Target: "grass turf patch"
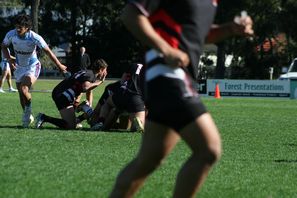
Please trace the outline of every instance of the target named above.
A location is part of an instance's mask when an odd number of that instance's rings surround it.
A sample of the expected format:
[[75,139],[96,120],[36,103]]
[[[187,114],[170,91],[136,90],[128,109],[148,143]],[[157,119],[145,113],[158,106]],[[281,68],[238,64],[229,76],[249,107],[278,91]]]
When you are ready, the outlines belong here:
[[[89,132],[84,122],[85,130],[60,130],[51,125],[45,125],[45,129],[20,129],[22,113],[16,93],[1,94],[0,143],[0,197],[34,197],[67,197],[76,198],[107,197],[114,183],[116,176],[126,163],[132,159],[137,152],[141,139],[141,135],[136,133]],[[214,118],[220,131],[223,144],[223,154],[221,159],[210,173],[198,196],[210,198],[219,197],[225,198],[260,197],[297,197],[296,187],[297,145],[297,137],[295,132],[297,100],[283,99],[243,98],[223,98],[219,100],[212,98],[202,98],[205,104]],[[149,177],[145,185],[136,196],[143,198],[158,198],[171,197],[175,178],[179,169],[190,154],[188,147],[181,141],[168,157],[164,164],[153,174]],[[44,112],[52,116],[58,117],[59,113],[51,99],[51,93],[33,92],[33,113]],[[59,82],[38,80],[33,90],[51,89]],[[102,85],[94,91],[94,105],[104,89]]]

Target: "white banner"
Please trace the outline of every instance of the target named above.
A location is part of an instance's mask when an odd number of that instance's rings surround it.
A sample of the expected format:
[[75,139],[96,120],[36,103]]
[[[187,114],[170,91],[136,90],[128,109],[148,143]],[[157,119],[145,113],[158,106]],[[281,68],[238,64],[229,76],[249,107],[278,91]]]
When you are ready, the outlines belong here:
[[215,88],[216,84],[218,84],[221,96],[239,96],[262,97],[290,97],[290,81],[272,80],[227,80],[214,79],[210,80],[207,80],[207,91],[208,95],[213,96],[215,92]]

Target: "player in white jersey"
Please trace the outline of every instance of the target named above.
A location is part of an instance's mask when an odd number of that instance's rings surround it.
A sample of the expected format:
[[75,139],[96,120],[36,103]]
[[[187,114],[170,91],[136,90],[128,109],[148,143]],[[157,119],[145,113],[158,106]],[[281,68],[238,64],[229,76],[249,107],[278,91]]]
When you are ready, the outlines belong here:
[[[2,50],[4,55],[7,59],[11,67],[15,69],[14,73],[16,80],[16,84],[19,94],[20,99],[20,103],[23,109],[23,118],[22,116],[23,127],[28,127],[33,121],[31,113],[31,101],[32,97],[29,91],[31,87],[36,81],[40,73],[41,65],[39,61],[37,56],[36,49],[38,47],[43,50],[63,73],[67,73],[66,72],[67,67],[60,62],[50,49],[47,44],[41,36],[34,32],[30,30],[32,26],[32,22],[29,16],[21,14],[16,17],[15,22],[15,29],[9,31],[6,35],[2,43]],[[9,54],[8,47],[12,44],[16,59],[12,59]]]
[[[4,56],[1,50],[1,66],[2,74],[0,78],[0,93],[5,93],[4,89],[3,91],[3,86],[6,78],[9,88],[9,92],[16,92],[17,90],[13,88],[12,84],[11,73],[10,67],[8,62],[6,58]],[[10,58],[15,58],[12,56],[10,56]]]

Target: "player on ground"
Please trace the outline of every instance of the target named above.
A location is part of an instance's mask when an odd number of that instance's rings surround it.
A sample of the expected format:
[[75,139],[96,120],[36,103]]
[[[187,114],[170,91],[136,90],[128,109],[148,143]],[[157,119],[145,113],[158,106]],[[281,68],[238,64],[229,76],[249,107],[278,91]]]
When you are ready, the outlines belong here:
[[[124,114],[129,116],[129,121],[126,127],[131,129],[131,131],[143,131],[143,127],[145,118],[145,107],[143,97],[142,83],[143,81],[143,65],[139,63],[135,63],[130,65],[128,69],[123,73],[121,80],[111,84],[107,85],[94,110],[91,117],[87,120],[91,126],[91,130],[108,130],[113,127],[116,121],[120,115]],[[89,111],[90,107],[86,102],[79,107],[83,112]]]
[[[102,84],[107,74],[107,70],[108,64],[102,59],[97,59],[93,65],[92,70],[82,70],[74,74],[70,77],[65,79],[57,85],[54,89],[52,93],[52,97],[60,113],[62,119],[49,116],[42,113],[39,113],[36,119],[36,128],[40,128],[44,122],[50,123],[60,128],[65,129],[75,129],[77,124],[74,105],[73,105],[75,100],[80,94],[93,89]],[[91,111],[86,113],[92,113]]]
[[89,100],[84,101],[78,105],[77,104],[76,111],[77,112],[85,112],[79,116],[78,115],[77,122],[79,123],[87,119],[91,127],[92,127],[99,122],[99,117],[101,109],[101,108],[105,103],[110,95],[112,95],[120,88],[121,84],[121,80],[111,83],[105,86],[104,92],[103,92],[94,109],[93,112],[89,118],[86,113],[91,108],[92,108],[88,101]]
[[121,85],[119,89],[107,98],[106,102],[102,105],[99,114],[98,119],[98,123],[91,128],[93,130],[100,130],[109,129],[112,124],[114,120],[113,118],[117,118],[121,113],[126,112],[128,113],[131,121],[134,121],[134,127],[137,123],[137,128],[141,131],[143,131],[143,127],[145,120],[145,107],[143,97],[143,91],[141,86],[143,74],[143,65],[139,63],[135,63],[130,65],[126,72],[124,72],[122,79]]
[[[32,115],[32,103],[31,105],[32,96],[29,90],[34,84],[38,78],[40,73],[41,65],[38,59],[36,51],[37,47],[44,50],[50,58],[62,72],[66,72],[67,67],[60,62],[50,49],[47,44],[42,37],[31,30],[32,22],[29,16],[21,14],[17,16],[14,23],[15,25],[15,29],[9,31],[6,35],[2,43],[2,49],[4,56],[8,61],[11,67],[11,68],[15,69],[14,73],[16,80],[16,85],[19,93],[20,103],[22,107],[23,111],[22,122],[24,128],[28,127],[30,123],[32,123],[34,118]],[[8,49],[10,45],[12,45],[16,59],[11,59]]]

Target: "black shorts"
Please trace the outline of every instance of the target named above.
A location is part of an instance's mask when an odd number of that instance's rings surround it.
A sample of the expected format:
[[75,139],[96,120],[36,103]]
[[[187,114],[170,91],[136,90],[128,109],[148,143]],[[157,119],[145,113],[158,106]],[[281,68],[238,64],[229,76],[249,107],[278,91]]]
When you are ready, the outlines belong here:
[[[174,129],[178,132],[187,125],[192,122],[198,117],[203,114],[207,112],[205,107],[198,96],[197,92],[194,93],[194,89],[192,84],[186,83],[182,80],[174,78],[169,78],[162,76],[160,76],[153,79],[146,83],[145,103],[148,110],[148,114],[147,119],[161,124],[165,125]],[[190,94],[189,89],[192,89],[192,95]]]
[[57,93],[53,92],[52,94],[52,98],[54,101],[59,111],[69,106],[73,105],[73,100],[72,102],[68,100],[66,96],[65,96],[61,93]]
[[125,91],[121,91],[114,93],[112,96],[112,100],[116,107],[119,111],[126,111],[129,113],[135,113],[143,111],[145,111],[145,107],[143,99],[140,95],[133,94],[129,92]]

